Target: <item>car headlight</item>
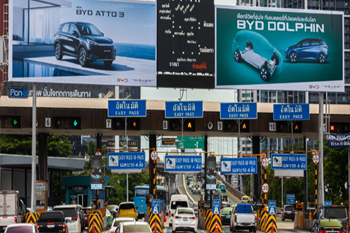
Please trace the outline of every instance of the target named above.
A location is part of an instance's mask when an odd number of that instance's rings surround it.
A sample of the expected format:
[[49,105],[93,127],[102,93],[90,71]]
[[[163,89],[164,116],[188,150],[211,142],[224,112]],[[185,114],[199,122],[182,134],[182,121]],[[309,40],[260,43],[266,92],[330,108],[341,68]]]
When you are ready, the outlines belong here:
[[98,43],[92,40],[88,39],[87,38],[88,43],[92,45],[96,45],[97,47]]

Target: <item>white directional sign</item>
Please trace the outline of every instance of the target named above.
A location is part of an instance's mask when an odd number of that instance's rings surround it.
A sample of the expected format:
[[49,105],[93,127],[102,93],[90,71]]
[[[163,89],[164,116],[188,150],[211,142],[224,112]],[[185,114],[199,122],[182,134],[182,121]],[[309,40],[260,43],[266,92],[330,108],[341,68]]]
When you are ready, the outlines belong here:
[[158,157],[158,153],[156,151],[152,151],[150,156],[153,161],[156,161]]
[[270,122],[269,125],[269,131],[276,131],[276,123],[274,122]]
[[318,154],[314,154],[312,159],[313,159],[314,164],[316,164],[316,166],[319,162],[319,155]]
[[262,192],[264,193],[268,193],[269,191],[269,187],[268,183],[264,183],[262,186]]
[[269,162],[268,158],[264,157],[262,160],[262,166],[265,168],[267,168],[269,164]]

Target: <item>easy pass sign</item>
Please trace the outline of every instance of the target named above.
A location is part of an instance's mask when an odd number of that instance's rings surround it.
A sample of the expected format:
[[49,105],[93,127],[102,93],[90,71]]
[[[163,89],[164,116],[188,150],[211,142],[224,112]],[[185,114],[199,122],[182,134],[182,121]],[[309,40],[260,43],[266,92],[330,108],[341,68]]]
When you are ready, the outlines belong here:
[[158,153],[156,151],[152,151],[150,156],[153,161],[156,161],[158,157]]
[[269,187],[268,183],[264,183],[262,186],[262,192],[264,193],[268,193],[269,191]]

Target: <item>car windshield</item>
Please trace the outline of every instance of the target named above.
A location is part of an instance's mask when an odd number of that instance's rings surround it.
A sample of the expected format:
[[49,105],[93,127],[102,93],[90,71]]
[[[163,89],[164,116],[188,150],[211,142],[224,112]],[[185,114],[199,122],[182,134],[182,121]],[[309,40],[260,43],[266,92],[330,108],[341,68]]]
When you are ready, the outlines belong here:
[[115,206],[107,206],[107,209],[110,210],[114,210]]
[[171,209],[176,209],[178,207],[188,207],[187,202],[185,201],[175,201],[174,203],[174,200],[171,204]]
[[121,210],[134,209],[134,204],[130,203],[131,204],[124,204],[120,205],[119,209]]
[[56,208],[53,210],[58,211],[62,211],[64,215],[64,217],[75,217],[77,214],[75,210],[75,208]]
[[32,226],[15,226],[7,228],[7,232],[10,233],[32,233],[33,231]]
[[77,26],[82,36],[83,35],[89,35],[98,36],[102,36],[102,34],[97,28],[97,27],[91,24],[85,23],[80,23],[78,24],[77,25]]
[[324,217],[327,218],[340,219],[344,219],[348,216],[346,216],[346,211],[345,207],[343,208],[336,208],[330,207],[332,208],[325,208],[325,210]]
[[226,214],[226,215],[230,213],[231,210],[232,212],[232,209],[230,208],[226,208],[222,209],[222,214]]
[[120,223],[125,222],[132,222],[135,220],[131,219],[130,220],[128,219],[120,220],[116,219],[114,222],[113,226],[116,227],[118,227]]
[[225,186],[226,185],[222,184],[218,187],[223,188],[225,188]]
[[194,214],[193,210],[189,209],[178,209],[178,214],[189,214],[193,215]]
[[286,206],[285,209],[287,211],[294,211],[294,207],[292,206]]
[[123,230],[123,232],[151,232],[149,227],[146,225],[124,225]]

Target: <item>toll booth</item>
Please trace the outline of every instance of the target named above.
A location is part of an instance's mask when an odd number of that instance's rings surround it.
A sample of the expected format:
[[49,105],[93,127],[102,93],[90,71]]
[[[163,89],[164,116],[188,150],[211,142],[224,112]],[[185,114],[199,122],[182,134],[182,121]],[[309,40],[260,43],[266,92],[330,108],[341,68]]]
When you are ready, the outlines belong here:
[[[86,207],[90,206],[94,197],[91,195],[96,195],[96,191],[92,192],[91,187],[91,176],[68,176],[66,177],[62,177],[62,181],[63,183],[66,187],[66,195],[65,204],[78,204],[82,206],[82,207]],[[104,203],[108,201],[108,192],[106,192],[104,196],[105,196],[105,200],[103,200],[99,202],[104,204]],[[105,185],[106,186],[108,185],[110,178],[111,177],[104,177]],[[98,198],[103,198],[103,191],[99,191]]]
[[47,204],[48,196],[48,182],[44,181],[36,181],[36,200],[37,212],[39,213],[43,212],[47,210],[48,202]]

